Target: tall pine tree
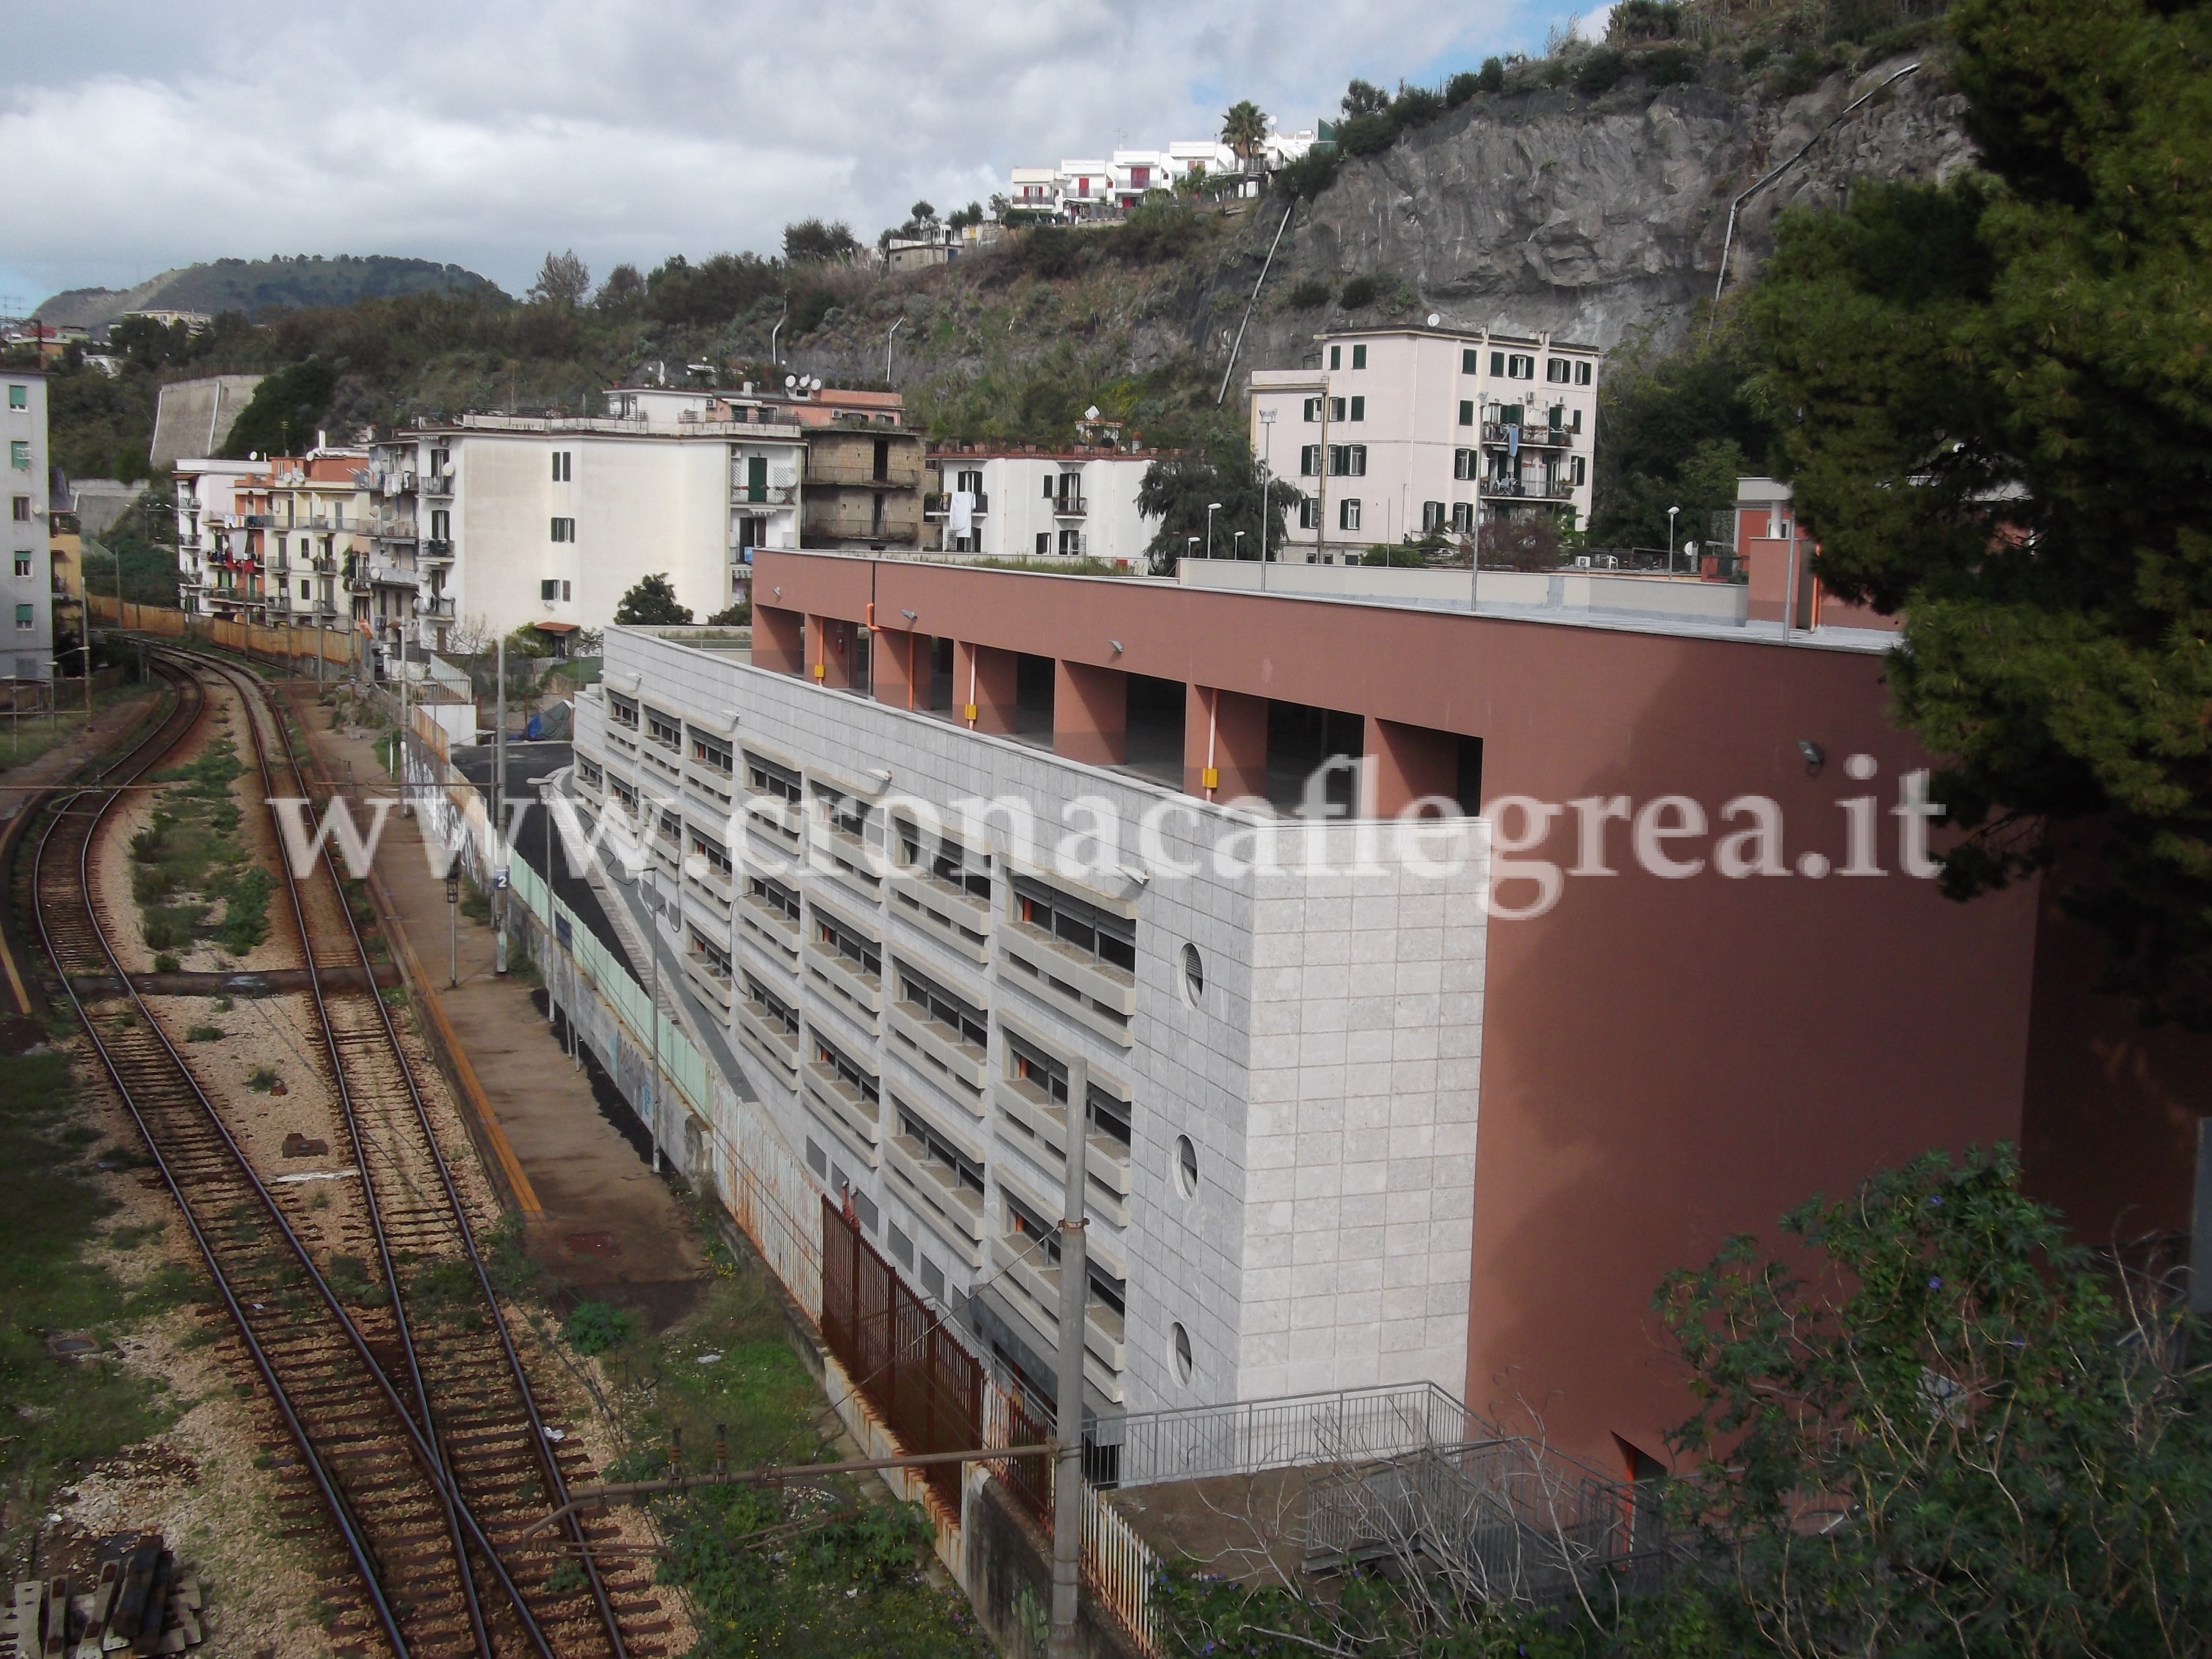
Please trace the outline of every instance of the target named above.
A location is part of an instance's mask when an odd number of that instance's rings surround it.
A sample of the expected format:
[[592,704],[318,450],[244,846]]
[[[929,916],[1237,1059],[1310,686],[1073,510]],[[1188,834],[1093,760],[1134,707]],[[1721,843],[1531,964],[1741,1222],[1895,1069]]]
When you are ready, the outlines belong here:
[[1935,792],[1969,836],[1943,860],[1947,888],[1964,897],[2047,866],[2076,828],[2094,854],[2069,901],[2105,927],[2115,949],[2117,985],[2136,994],[2147,1016],[2212,1027],[2212,7],[2179,0],[1964,0],[1954,13],[1958,75],[1985,170],[1940,185],[1863,187],[1844,211],[1791,216],[1750,310],[1802,520],[1820,540],[1820,575],[1834,592],[1905,616],[1905,647],[1892,676],[1899,715],[1948,765]]

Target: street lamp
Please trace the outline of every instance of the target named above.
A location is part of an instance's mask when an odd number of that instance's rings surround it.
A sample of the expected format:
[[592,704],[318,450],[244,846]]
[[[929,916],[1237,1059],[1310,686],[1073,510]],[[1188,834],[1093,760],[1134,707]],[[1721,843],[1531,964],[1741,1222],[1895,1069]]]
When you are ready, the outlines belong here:
[[1200,538],[1194,534],[1187,538],[1188,546],[1191,551],[1187,556],[1196,556],[1195,550],[1199,545]]
[[1680,510],[1678,505],[1668,507],[1668,514],[1669,524],[1668,574],[1674,574],[1675,550],[1675,520]]
[[1213,514],[1221,509],[1222,503],[1208,503],[1206,538],[1206,557],[1210,562],[1212,556],[1211,553],[1213,519]]
[[886,341],[885,383],[889,384],[891,378],[892,356],[892,342],[897,330],[907,323],[908,319],[902,316],[896,319],[887,331]]
[[1232,532],[1232,559],[1241,562],[1241,542],[1246,532],[1241,530]]

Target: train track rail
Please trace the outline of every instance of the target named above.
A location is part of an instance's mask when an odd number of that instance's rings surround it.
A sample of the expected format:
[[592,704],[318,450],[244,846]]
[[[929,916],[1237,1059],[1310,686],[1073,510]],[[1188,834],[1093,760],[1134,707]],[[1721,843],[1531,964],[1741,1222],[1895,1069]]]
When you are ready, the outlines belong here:
[[[389,1009],[374,992],[325,985],[330,969],[356,967],[371,987],[375,958],[327,848],[312,877],[278,882],[288,896],[271,909],[299,950],[337,1145],[352,1162],[321,1188],[320,1214],[305,1184],[275,1180],[125,974],[95,870],[95,847],[120,792],[181,748],[209,717],[210,684],[226,684],[242,710],[262,796],[313,797],[282,708],[262,683],[222,663],[165,652],[158,664],[178,687],[172,716],[97,782],[65,799],[40,835],[32,877],[39,933],[97,1057],[137,1123],[358,1578],[359,1606],[338,1620],[405,1658],[643,1655],[661,1630],[647,1561],[595,1562],[591,1545],[613,1541],[614,1528],[579,1525],[550,1550],[519,1537],[530,1522],[567,1502],[566,1452],[550,1438],[471,1226],[470,1209],[441,1145],[438,1117]],[[109,991],[84,989],[86,975],[108,975]],[[283,855],[272,806],[270,840]]]

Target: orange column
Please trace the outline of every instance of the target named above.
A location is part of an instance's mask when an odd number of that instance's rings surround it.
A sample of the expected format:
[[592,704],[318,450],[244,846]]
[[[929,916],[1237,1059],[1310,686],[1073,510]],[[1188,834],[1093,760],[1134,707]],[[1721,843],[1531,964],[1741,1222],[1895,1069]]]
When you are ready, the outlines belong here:
[[1099,765],[1118,764],[1125,758],[1127,705],[1127,677],[1121,671],[1061,660],[1056,662],[1054,711],[1054,751],[1073,760]]
[[800,612],[757,605],[754,611],[752,662],[757,666],[787,674],[799,674],[805,672],[805,619]]
[[896,707],[912,708],[926,703],[925,689],[917,685],[917,675],[927,678],[926,638],[907,630],[878,628],[875,632],[871,657],[873,696],[877,701]]
[[1365,721],[1365,752],[1372,783],[1372,812],[1378,817],[1394,817],[1412,801],[1430,796],[1454,799],[1458,783],[1459,745],[1456,734],[1370,717]]

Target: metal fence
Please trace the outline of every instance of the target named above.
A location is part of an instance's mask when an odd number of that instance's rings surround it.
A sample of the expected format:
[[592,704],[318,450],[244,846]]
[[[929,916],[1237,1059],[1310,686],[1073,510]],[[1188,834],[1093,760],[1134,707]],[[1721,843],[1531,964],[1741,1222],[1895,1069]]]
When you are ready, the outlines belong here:
[[1605,1577],[1632,1589],[1664,1570],[1665,1539],[1656,1486],[1612,1480],[1527,1438],[1501,1437],[1462,1445],[1431,1447],[1351,1468],[1318,1479],[1307,1490],[1304,1541],[1308,1571],[1382,1564],[1401,1578],[1431,1583],[1448,1606],[1482,1601],[1534,1607],[1589,1592]]
[[1369,1461],[1428,1448],[1498,1437],[1446,1390],[1429,1382],[1135,1414],[1099,1423],[1095,1436],[1101,1454],[1093,1459],[1102,1484],[1128,1486],[1308,1465]]

